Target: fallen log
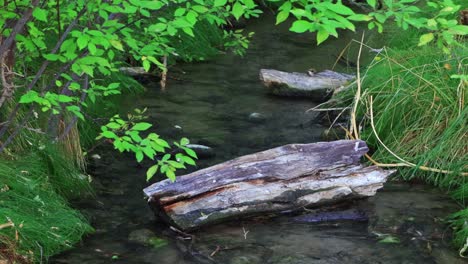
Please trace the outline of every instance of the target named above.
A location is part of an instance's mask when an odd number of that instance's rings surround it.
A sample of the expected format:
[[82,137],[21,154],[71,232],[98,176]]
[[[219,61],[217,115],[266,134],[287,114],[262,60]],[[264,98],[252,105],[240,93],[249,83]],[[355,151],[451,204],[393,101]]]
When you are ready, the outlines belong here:
[[266,88],[273,94],[282,96],[305,97],[311,98],[318,102],[326,101],[333,93],[335,89],[348,85],[355,77],[351,75],[336,72],[328,70],[322,72],[307,74],[294,72],[290,73],[269,69],[260,69],[260,79]]
[[188,230],[205,225],[236,218],[288,210],[297,210],[302,208],[340,202],[344,199],[351,199],[372,196],[382,187],[387,178],[393,171],[383,170],[375,166],[367,167],[359,164],[359,160],[369,150],[365,142],[358,140],[341,140],[330,142],[322,142],[310,144],[292,144],[244,156],[179,177],[175,183],[165,180],[154,184],[144,189],[145,196],[149,197],[148,201],[157,216],[163,220],[183,230]]

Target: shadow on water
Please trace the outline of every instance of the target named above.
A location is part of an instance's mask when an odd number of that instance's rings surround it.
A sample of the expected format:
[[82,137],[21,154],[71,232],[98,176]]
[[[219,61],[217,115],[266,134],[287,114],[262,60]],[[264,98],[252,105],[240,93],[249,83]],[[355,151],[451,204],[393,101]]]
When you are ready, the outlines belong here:
[[[101,149],[102,159],[90,163],[90,171],[94,177],[97,191],[96,201],[79,206],[89,217],[97,231],[74,249],[52,259],[51,263],[139,263],[182,264],[197,263],[244,264],[361,263],[458,263],[455,251],[449,248],[448,230],[439,220],[457,208],[443,195],[428,187],[391,183],[374,197],[360,203],[372,207],[373,214],[368,222],[349,223],[343,222],[318,224],[298,223],[285,216],[272,219],[257,219],[249,221],[238,221],[206,228],[194,233],[195,238],[193,242],[177,240],[175,234],[156,222],[143,197],[142,188],[148,185],[144,180],[145,169],[137,165],[133,158],[120,155],[109,149]],[[156,131],[166,138],[174,140],[184,136],[196,143],[210,146],[214,149],[215,157],[198,161],[198,169],[242,155],[290,143],[307,143],[319,141],[324,128],[313,122],[314,114],[304,112],[316,104],[308,100],[295,100],[268,96],[257,79],[260,68],[272,68],[288,71],[304,71],[312,66],[319,70],[332,68],[336,56],[352,38],[360,38],[359,34],[346,33],[318,47],[312,45],[313,35],[296,35],[288,32],[286,27],[273,27],[274,18],[268,16],[254,22],[246,29],[256,32],[246,56],[241,58],[230,55],[224,55],[209,62],[179,65],[172,69],[167,92],[162,93],[156,84],[147,86],[149,91],[135,103],[139,107],[147,107],[151,122],[155,124]],[[391,234],[399,239],[400,243],[390,244],[378,243],[381,234]],[[352,70],[338,67],[337,71]]]

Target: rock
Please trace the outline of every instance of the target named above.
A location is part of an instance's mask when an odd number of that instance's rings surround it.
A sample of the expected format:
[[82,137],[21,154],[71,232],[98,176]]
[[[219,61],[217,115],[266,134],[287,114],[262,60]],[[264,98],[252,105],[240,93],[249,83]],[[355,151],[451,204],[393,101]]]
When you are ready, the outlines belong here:
[[215,156],[214,150],[211,147],[203,145],[197,144],[188,144],[185,146],[193,150],[194,150],[199,158],[209,158]]
[[304,73],[300,73],[294,72],[290,73],[269,69],[261,69],[260,74],[260,79],[266,88],[273,94],[282,96],[307,97],[319,102],[326,101],[333,93],[335,89],[348,85],[355,77],[347,74],[334,72],[328,70],[311,75]]
[[128,237],[128,240],[136,243],[149,245],[152,238],[156,237],[154,232],[148,229],[139,229],[131,232]]
[[262,122],[266,120],[266,118],[263,114],[255,112],[254,112],[250,114],[249,113],[248,120],[254,123],[258,123]]

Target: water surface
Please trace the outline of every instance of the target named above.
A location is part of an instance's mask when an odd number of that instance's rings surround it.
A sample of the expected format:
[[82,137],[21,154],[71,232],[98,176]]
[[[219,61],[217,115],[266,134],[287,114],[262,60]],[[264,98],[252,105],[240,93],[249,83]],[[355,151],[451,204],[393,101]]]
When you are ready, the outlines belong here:
[[[142,189],[149,184],[144,181],[145,169],[137,164],[131,156],[120,155],[108,148],[97,150],[102,159],[90,163],[90,173],[94,176],[97,193],[96,201],[79,205],[90,218],[97,232],[84,239],[81,245],[53,259],[51,263],[139,263],[182,264],[197,263],[244,264],[372,263],[461,263],[450,245],[449,230],[441,222],[441,218],[457,209],[451,200],[432,188],[416,185],[390,183],[374,197],[358,204],[371,210],[370,222],[341,222],[314,224],[292,222],[289,216],[238,221],[206,228],[194,233],[191,240],[181,240],[186,235],[176,234],[155,220],[143,197]],[[288,71],[304,71],[310,67],[318,69],[331,69],[336,57],[352,38],[360,38],[359,34],[347,33],[318,47],[313,44],[313,35],[295,35],[283,27],[273,27],[274,17],[268,16],[252,23],[247,29],[256,32],[246,56],[242,58],[227,54],[205,63],[180,64],[171,69],[166,93],[162,93],[156,84],[149,84],[147,93],[135,102],[136,107],[148,107],[148,114],[158,133],[171,140],[186,136],[193,142],[214,148],[215,157],[198,161],[198,169],[243,155],[290,143],[309,143],[319,141],[324,127],[314,122],[315,114],[304,112],[316,104],[309,100],[281,98],[268,95],[257,78],[260,68],[271,68]],[[398,239],[400,243],[388,244],[378,242],[388,235]],[[253,113],[260,113],[261,119],[248,118]],[[352,71],[338,65],[337,71]]]

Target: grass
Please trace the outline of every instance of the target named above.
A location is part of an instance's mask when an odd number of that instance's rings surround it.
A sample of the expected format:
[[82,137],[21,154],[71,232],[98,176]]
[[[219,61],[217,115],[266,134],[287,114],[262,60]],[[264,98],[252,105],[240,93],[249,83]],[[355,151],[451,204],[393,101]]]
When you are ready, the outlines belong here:
[[77,211],[71,208],[65,197],[70,198],[81,196],[90,193],[88,178],[75,169],[74,165],[64,159],[59,150],[51,146],[40,146],[30,153],[16,160],[0,160],[0,255],[14,262],[39,262],[70,247],[81,239],[83,235],[92,231],[85,218]]
[[[467,82],[450,77],[455,74],[464,75],[468,74],[468,48],[453,49],[452,54],[443,54],[439,48],[431,46],[416,47],[418,34],[413,31],[401,31],[392,35],[388,41],[389,47],[383,50],[365,70],[361,69],[362,96],[359,101],[357,112],[359,124],[362,128],[360,136],[373,149],[372,158],[379,163],[389,166],[399,164],[399,175],[406,180],[421,179],[445,190],[465,208],[448,218],[455,232],[454,242],[458,249],[468,245],[468,209],[466,209],[466,200],[468,196],[468,133],[467,126],[468,114],[466,90]],[[343,101],[349,101],[355,91],[350,90],[340,96]]]

